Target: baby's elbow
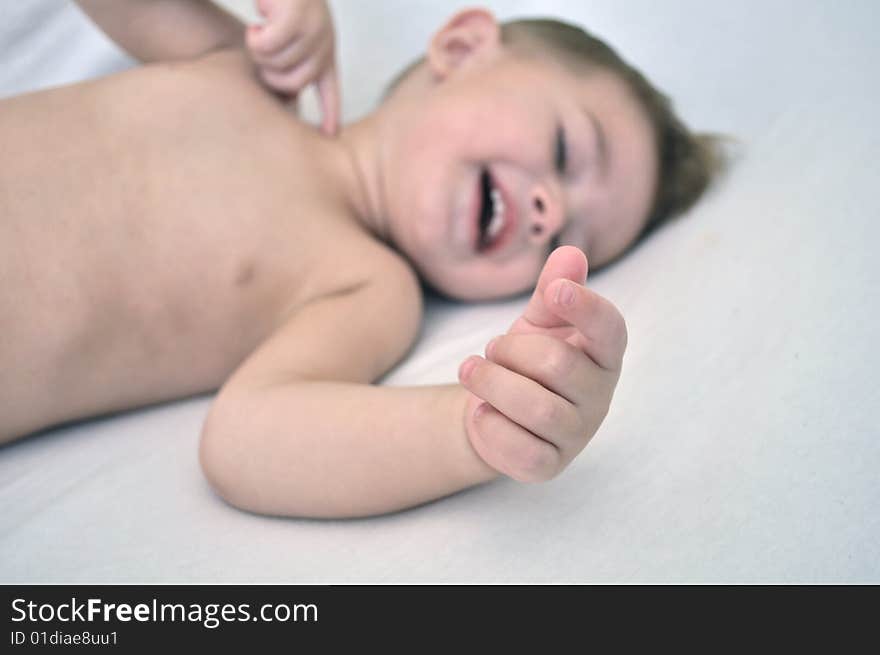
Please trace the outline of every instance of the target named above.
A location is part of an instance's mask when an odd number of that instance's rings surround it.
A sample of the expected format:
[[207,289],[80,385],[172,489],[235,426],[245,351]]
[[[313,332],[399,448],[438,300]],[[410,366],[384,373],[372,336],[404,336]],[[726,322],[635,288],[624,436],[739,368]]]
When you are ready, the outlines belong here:
[[233,507],[247,511],[260,512],[257,488],[247,482],[247,458],[243,452],[245,447],[240,438],[239,431],[230,406],[230,401],[221,395],[213,404],[202,428],[199,446],[199,462],[205,478],[216,494]]
[[315,439],[307,436],[311,433],[301,425],[286,425],[284,430],[279,430],[280,419],[266,421],[267,411],[258,395],[227,389],[222,391],[212,405],[202,429],[199,446],[199,462],[207,482],[221,499],[235,508],[262,515],[307,518],[351,518],[392,511],[369,503],[362,493],[352,492],[358,485],[335,485],[327,479],[327,458],[318,457],[321,465],[315,466]]

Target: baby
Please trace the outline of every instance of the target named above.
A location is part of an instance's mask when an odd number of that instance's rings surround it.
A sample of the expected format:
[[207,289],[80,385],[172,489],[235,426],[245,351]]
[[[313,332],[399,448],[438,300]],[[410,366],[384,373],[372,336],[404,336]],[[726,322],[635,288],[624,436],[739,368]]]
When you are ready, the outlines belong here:
[[[341,129],[331,15],[321,0],[259,0],[263,25],[247,27],[207,1],[79,0],[80,7],[117,43],[147,65],[113,76],[0,101],[0,281],[0,441],[11,440],[60,423],[219,389],[203,429],[199,458],[208,480],[221,496],[236,507],[267,514],[336,517],[383,513],[415,505],[503,475],[524,481],[546,480],[560,473],[585,446],[605,418],[619,376],[627,338],[624,319],[610,302],[584,286],[587,270],[615,260],[658,223],[690,206],[704,190],[713,171],[712,141],[687,131],[662,95],[606,46],[577,28],[546,19],[499,24],[490,12],[472,8],[455,14],[429,41],[425,57],[403,73],[375,112]],[[405,355],[417,336],[422,316],[421,282],[454,299],[480,300],[517,294],[537,286],[521,318],[458,369],[460,385],[402,388],[371,385]],[[320,131],[297,119],[288,109],[299,91],[315,83],[323,116]]]

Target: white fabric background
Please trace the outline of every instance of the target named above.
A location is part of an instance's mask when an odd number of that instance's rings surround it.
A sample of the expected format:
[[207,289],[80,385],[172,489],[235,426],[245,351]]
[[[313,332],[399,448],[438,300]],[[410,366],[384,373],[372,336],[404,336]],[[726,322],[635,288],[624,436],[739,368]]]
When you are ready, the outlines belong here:
[[[696,0],[556,2],[491,2],[499,16],[551,14],[577,21],[605,37],[671,95],[690,124],[739,136],[744,144],[731,174],[689,215],[658,233],[628,258],[591,278],[589,284],[617,304],[627,318],[631,342],[611,413],[591,445],[561,477],[531,487],[504,480],[392,516],[350,521],[267,519],[230,509],[213,495],[198,471],[195,446],[211,398],[194,399],[73,426],[0,448],[0,582],[551,582],[880,582],[880,448],[877,338],[880,277],[874,251],[880,242],[878,83],[880,5],[874,2],[762,1],[707,3]],[[2,4],[0,11],[0,96],[115,70],[130,63],[63,0]],[[386,81],[423,47],[430,34],[459,3],[402,0],[371,3],[334,1],[348,119],[368,111]],[[526,302],[521,300],[468,307],[431,301],[422,338],[410,359],[388,376],[387,384],[453,382],[458,363],[508,326]]]

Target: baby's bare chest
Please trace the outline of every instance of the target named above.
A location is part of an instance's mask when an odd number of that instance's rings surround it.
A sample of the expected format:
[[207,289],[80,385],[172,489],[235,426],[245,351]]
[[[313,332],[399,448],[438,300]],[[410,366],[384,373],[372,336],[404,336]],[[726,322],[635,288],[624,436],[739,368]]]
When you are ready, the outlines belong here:
[[[7,299],[18,317],[12,331],[24,339],[40,333],[47,366],[53,366],[44,328],[51,324],[48,344],[56,343],[55,357],[81,367],[75,353],[89,353],[88,366],[110,366],[123,355],[155,370],[157,380],[177,374],[185,361],[190,380],[180,380],[184,387],[214,386],[277,326],[280,317],[308,299],[347,285],[346,276],[361,273],[341,270],[326,253],[365,238],[341,213],[340,190],[334,183],[333,167],[314,155],[302,129],[292,129],[272,106],[249,94],[254,90],[205,82],[202,88],[158,71],[137,72],[93,89],[30,97],[30,106],[0,107],[0,113],[18,114],[20,153],[13,165],[20,185],[0,188],[0,208],[9,219],[4,227],[4,276],[15,290]],[[150,88],[149,104],[132,90]],[[25,120],[26,112],[42,120]]]

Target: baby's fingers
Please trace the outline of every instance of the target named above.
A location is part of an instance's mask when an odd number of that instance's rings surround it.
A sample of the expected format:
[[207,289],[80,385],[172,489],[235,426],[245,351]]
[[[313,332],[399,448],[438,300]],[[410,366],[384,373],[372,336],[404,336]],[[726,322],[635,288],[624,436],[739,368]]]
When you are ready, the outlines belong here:
[[533,380],[578,407],[584,415],[590,416],[601,421],[610,403],[617,376],[603,369],[595,363],[578,348],[564,340],[544,334],[510,334],[497,337],[488,344],[486,351],[487,358],[505,368]]
[[279,72],[293,68],[297,65],[304,59],[311,54],[315,47],[314,39],[311,40],[306,37],[301,37],[288,43],[280,50],[276,52],[266,53],[262,53],[251,48],[251,55],[253,60],[263,68]]
[[475,395],[486,401],[512,421],[537,437],[568,452],[584,431],[580,415],[571,403],[532,380],[488,360],[475,356],[465,360],[459,371],[459,377],[463,386]]
[[264,69],[260,72],[262,78],[268,86],[277,91],[291,95],[296,94],[316,78],[320,68],[320,63],[314,59],[308,59],[296,67],[285,71],[276,71]]
[[590,289],[566,279],[558,279],[544,289],[544,301],[556,314],[576,328],[579,333],[576,345],[580,348],[599,366],[609,371],[619,372],[627,342],[627,331],[624,318],[612,303]]
[[260,1],[258,5],[261,14],[266,20],[263,24],[251,26],[247,33],[247,43],[252,52],[259,56],[267,56],[279,51],[303,33],[300,27],[302,20],[298,11],[297,3]]
[[521,482],[536,482],[549,480],[559,473],[563,465],[560,451],[553,445],[537,437],[518,425],[486,403],[481,403],[468,419],[471,444],[479,456],[493,469]]
[[317,84],[317,90],[323,116],[322,127],[323,132],[329,136],[335,135],[338,129],[340,112],[340,99],[339,86],[335,63],[333,61],[319,78]]

